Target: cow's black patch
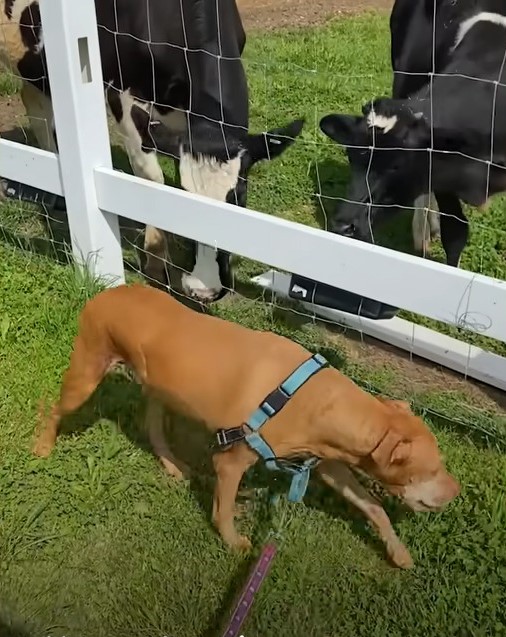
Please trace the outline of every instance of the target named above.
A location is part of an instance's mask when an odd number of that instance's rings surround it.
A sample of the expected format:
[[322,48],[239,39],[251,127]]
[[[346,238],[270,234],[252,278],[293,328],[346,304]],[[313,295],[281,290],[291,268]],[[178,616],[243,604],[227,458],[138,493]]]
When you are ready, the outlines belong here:
[[113,116],[118,123],[122,121],[123,115],[123,109],[119,94],[119,93],[114,87],[110,87],[107,94],[107,98],[110,109]]
[[7,19],[12,19],[13,8],[14,6],[15,0],[5,0],[4,11],[5,15],[9,18]]
[[33,2],[23,10],[20,17],[20,21],[19,25],[21,37],[23,42],[29,51],[36,52],[40,41],[41,31],[41,19],[40,10],[38,2]]

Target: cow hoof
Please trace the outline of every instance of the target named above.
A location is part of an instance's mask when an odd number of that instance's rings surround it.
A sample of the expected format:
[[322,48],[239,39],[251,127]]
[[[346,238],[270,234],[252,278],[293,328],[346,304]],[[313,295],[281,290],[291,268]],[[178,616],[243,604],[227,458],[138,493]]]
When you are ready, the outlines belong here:
[[204,303],[209,303],[217,300],[223,295],[223,288],[212,287],[208,287],[198,278],[192,275],[182,275],[182,287],[185,294],[189,297],[197,301]]

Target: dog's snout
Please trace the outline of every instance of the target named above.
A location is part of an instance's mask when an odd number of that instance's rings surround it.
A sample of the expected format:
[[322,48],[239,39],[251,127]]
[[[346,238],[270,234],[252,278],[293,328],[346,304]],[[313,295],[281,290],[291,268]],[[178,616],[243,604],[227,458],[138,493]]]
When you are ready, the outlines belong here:
[[417,483],[413,483],[403,488],[402,498],[413,510],[430,511],[437,511],[444,508],[460,494],[460,485],[454,477],[447,473],[440,472],[439,474],[430,479]]
[[460,495],[461,489],[459,482],[455,478],[448,473],[441,485],[438,499],[441,506],[444,506],[456,498]]

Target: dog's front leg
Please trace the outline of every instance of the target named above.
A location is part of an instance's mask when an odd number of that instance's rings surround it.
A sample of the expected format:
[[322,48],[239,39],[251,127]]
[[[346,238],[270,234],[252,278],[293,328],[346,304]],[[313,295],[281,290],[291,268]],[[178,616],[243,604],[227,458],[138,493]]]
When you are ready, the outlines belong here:
[[213,522],[225,543],[231,548],[238,550],[246,551],[251,548],[251,542],[247,537],[239,535],[234,524],[235,508],[235,502],[240,482],[244,474],[258,459],[257,455],[242,443],[238,443],[229,450],[216,453],[213,457],[213,462],[216,474],[216,483],[213,504]]
[[410,568],[414,565],[408,550],[402,543],[396,534],[387,515],[381,506],[366,490],[357,480],[350,469],[344,464],[338,461],[326,460],[318,465],[317,469],[324,482],[339,493],[347,500],[363,512],[376,530],[384,543],[389,557],[395,565],[401,568]]

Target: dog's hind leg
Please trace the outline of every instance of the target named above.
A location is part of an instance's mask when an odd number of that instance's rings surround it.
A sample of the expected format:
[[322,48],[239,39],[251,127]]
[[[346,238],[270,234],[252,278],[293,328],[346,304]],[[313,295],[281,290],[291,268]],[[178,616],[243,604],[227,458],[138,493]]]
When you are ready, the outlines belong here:
[[59,401],[52,407],[49,417],[44,421],[42,429],[34,445],[33,451],[37,456],[47,457],[51,452],[55,444],[58,433],[60,422],[62,417],[75,411],[90,397],[105,375],[113,361],[107,359],[104,350],[97,346],[89,346],[80,334],[75,339],[69,366],[63,377]]
[[381,506],[366,490],[357,480],[350,469],[341,462],[328,460],[320,463],[317,468],[318,473],[325,483],[339,493],[362,512],[375,528],[386,547],[387,554],[394,564],[401,568],[409,568],[413,566],[413,561],[407,549],[402,543],[396,534],[387,515]]
[[148,431],[149,439],[154,452],[160,460],[167,473],[178,480],[184,479],[189,473],[188,468],[180,462],[176,460],[169,447],[165,439],[163,426],[164,422],[165,409],[162,403],[149,395],[147,401],[145,421],[145,425]]
[[217,478],[216,483],[213,502],[213,522],[220,534],[225,544],[236,550],[246,551],[251,548],[251,541],[246,537],[238,534],[234,524],[235,508],[235,502],[240,482],[245,472],[258,461],[258,456],[243,443],[239,443],[228,450],[216,453],[213,457],[213,462]]

